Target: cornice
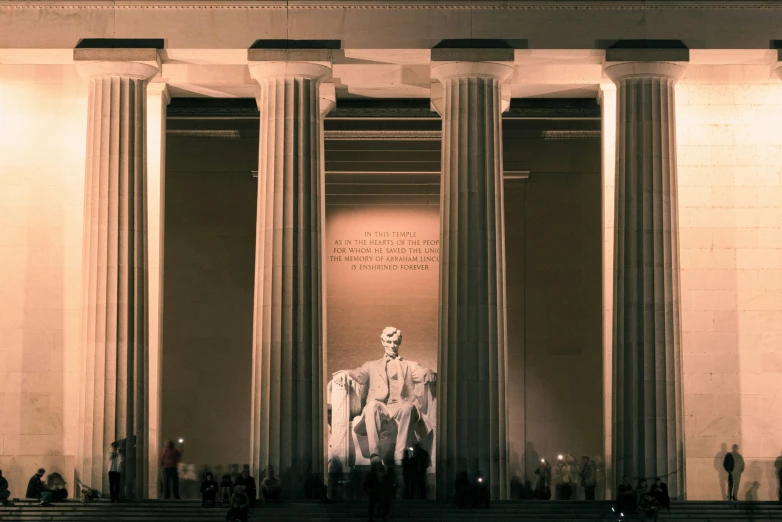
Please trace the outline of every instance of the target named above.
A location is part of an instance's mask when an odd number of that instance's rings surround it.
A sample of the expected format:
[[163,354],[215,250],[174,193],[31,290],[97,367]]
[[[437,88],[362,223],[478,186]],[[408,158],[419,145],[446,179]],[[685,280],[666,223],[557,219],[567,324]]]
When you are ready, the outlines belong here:
[[312,9],[393,10],[419,9],[466,10],[472,11],[489,10],[624,10],[695,9],[703,10],[724,9],[749,10],[754,9],[782,9],[782,0],[450,0],[242,0],[32,0],[0,0],[0,8],[21,9],[212,9],[220,10],[241,9],[266,9],[283,10]]

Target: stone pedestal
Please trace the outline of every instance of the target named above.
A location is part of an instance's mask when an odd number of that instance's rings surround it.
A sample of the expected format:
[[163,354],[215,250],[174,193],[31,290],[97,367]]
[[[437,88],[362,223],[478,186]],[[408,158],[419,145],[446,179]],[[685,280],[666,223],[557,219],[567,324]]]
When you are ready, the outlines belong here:
[[508,498],[507,457],[507,419],[505,391],[506,334],[505,330],[502,155],[502,82],[512,74],[513,49],[481,50],[434,49],[431,75],[443,84],[442,99],[438,108],[443,120],[441,201],[440,290],[438,381],[439,408],[436,458],[437,498],[453,498],[453,483],[459,472],[466,471],[472,479],[480,472],[488,479],[493,498]]
[[323,136],[319,94],[320,81],[330,73],[330,51],[274,51],[250,50],[250,74],[259,82],[260,144],[257,223],[251,459],[253,474],[260,477],[268,465],[274,466],[284,483],[286,497],[303,497],[308,474],[322,476],[324,459],[322,317],[321,233],[323,210],[323,184],[320,155]]
[[623,476],[652,478],[660,475],[668,485],[671,497],[681,497],[684,492],[683,405],[681,371],[681,330],[674,85],[686,69],[680,64],[656,61],[609,64],[604,71],[617,86],[617,128],[615,214],[613,377],[613,452],[614,484],[618,484]]
[[[108,482],[105,457],[111,443],[117,440],[125,454],[124,497],[139,498],[145,495],[146,473],[148,318],[146,173],[145,134],[147,81],[159,71],[157,51],[153,49],[77,49],[74,54],[79,73],[89,80],[88,121],[84,209],[82,348],[80,365],[81,377],[77,479],[86,486],[108,493]],[[76,496],[80,483],[70,487]]]

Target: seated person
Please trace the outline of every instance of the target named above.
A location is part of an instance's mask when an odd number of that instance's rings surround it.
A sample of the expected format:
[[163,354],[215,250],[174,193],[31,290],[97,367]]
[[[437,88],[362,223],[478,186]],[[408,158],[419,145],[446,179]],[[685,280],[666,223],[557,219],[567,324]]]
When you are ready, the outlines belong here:
[[455,491],[455,499],[457,507],[465,507],[471,505],[472,485],[466,472],[460,472],[457,476],[454,483]]
[[250,499],[251,508],[254,504],[255,500],[257,497],[257,489],[254,477],[250,476],[248,470],[244,469],[240,475],[236,479],[235,486],[243,486],[245,492]]
[[519,498],[522,500],[530,500],[534,499],[534,491],[531,484],[531,480],[525,480],[523,485],[521,486],[520,491]]
[[46,483],[52,495],[51,502],[63,502],[68,496],[68,492],[65,487],[66,483],[60,474],[56,472],[48,475]]
[[632,485],[631,485],[628,477],[624,475],[622,483],[618,487],[616,500],[618,509],[620,513],[634,513],[637,508],[637,504],[636,495]]
[[271,501],[280,502],[281,490],[281,482],[275,475],[274,469],[272,465],[268,466],[266,476],[261,484],[262,493],[265,501]]
[[248,522],[248,512],[242,509],[239,501],[235,501],[233,504],[231,509],[227,512],[225,520],[231,522]]
[[246,521],[249,515],[250,505],[250,497],[246,494],[244,486],[237,485],[231,498],[232,511],[234,509],[238,509],[243,517],[242,521]]
[[25,498],[41,499],[40,505],[43,506],[47,505],[51,502],[52,494],[43,482],[42,479],[46,471],[42,467],[31,478],[28,483]]
[[10,494],[8,482],[2,475],[2,470],[0,470],[0,505],[5,508],[8,504],[8,499],[10,498]]
[[658,518],[661,507],[657,501],[648,490],[641,499],[638,505],[638,509],[641,520],[644,521],[648,518],[652,518],[655,522]]
[[206,502],[210,502],[213,507],[216,505],[216,499],[218,490],[218,486],[217,482],[213,478],[211,471],[206,474],[205,480],[201,484],[200,490],[202,497],[202,506],[206,506]]
[[490,491],[486,480],[479,471],[476,481],[473,485],[473,491],[472,496],[473,502],[476,507],[481,507],[488,508],[490,501]]
[[223,476],[219,485],[221,494],[221,499],[223,503],[229,503],[234,490],[234,485],[231,479],[231,476],[227,474],[223,475]]
[[668,489],[666,484],[662,482],[661,477],[657,477],[650,490],[650,493],[659,504],[662,509],[670,510],[670,498],[668,494]]

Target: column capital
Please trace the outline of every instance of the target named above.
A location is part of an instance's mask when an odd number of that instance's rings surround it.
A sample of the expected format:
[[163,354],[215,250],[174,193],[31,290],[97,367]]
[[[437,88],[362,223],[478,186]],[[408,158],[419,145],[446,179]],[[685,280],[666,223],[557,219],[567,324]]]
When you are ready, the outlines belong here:
[[605,75],[615,83],[626,79],[635,78],[654,77],[667,78],[675,82],[679,80],[684,74],[686,70],[686,62],[656,62],[630,61],[628,62],[606,62],[604,70]]
[[79,74],[85,78],[90,78],[110,76],[118,76],[141,80],[148,80],[157,75],[161,68],[160,56],[157,49],[151,48],[75,48],[73,57]]
[[328,49],[248,49],[248,64],[251,76],[257,81],[273,78],[279,78],[300,77],[312,79],[322,79],[330,74],[332,66],[332,51]]
[[454,77],[485,77],[494,78],[501,82],[509,78],[513,71],[514,49],[510,48],[433,48],[431,52],[431,74],[433,78],[441,82]]

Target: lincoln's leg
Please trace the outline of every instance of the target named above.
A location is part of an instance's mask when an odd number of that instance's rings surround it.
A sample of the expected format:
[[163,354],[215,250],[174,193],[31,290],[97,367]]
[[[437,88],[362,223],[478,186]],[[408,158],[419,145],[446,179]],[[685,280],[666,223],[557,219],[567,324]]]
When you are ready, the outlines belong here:
[[366,427],[370,457],[381,454],[379,439],[379,434],[383,422],[389,420],[391,416],[386,405],[378,401],[371,401],[366,404],[364,411],[364,418]]
[[397,423],[398,429],[394,455],[394,458],[397,463],[403,459],[404,451],[410,439],[410,424],[418,421],[418,413],[417,409],[413,403],[405,402],[397,404],[392,416]]

